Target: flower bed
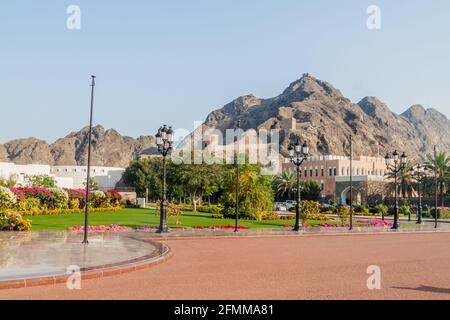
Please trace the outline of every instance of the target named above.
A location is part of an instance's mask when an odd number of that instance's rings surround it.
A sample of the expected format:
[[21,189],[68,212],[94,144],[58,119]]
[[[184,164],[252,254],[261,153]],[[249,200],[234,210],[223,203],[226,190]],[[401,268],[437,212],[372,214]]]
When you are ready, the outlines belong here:
[[[392,227],[393,223],[381,220],[374,219],[372,220],[357,220],[355,221],[355,225],[356,227],[360,226],[365,227],[379,227],[383,228]],[[337,223],[337,224],[324,223],[321,223],[315,226],[307,224],[302,225],[306,228],[318,228],[325,229],[344,228],[348,228],[349,224],[348,223],[344,224]]]
[[[108,226],[103,225],[97,226],[88,226],[88,232],[126,232],[131,230],[128,227],[124,226],[116,225],[112,224]],[[85,229],[84,226],[75,226],[69,229],[72,231],[77,232],[84,232]]]
[[[78,213],[83,211],[86,206],[86,192],[82,189],[42,188],[41,187],[32,186],[30,187],[11,187],[13,188],[0,187],[0,209],[9,209],[24,215],[48,215],[59,214]],[[121,195],[115,189],[106,191],[92,191],[89,196],[89,206],[93,212],[106,211],[117,211],[120,206]]]
[[[226,225],[224,226],[196,226],[192,227],[192,229],[203,230],[203,229],[216,230],[234,230],[235,228],[235,226],[230,225]],[[238,230],[246,230],[250,229],[249,227],[245,226],[238,226]]]
[[21,218],[23,217],[19,214],[14,212],[8,212],[1,212],[0,215],[0,231],[29,231],[31,228],[31,221]]
[[391,227],[394,225],[390,222],[381,220],[376,220],[357,220],[356,222],[365,226],[374,227]]
[[[85,209],[55,209],[51,210],[47,209],[33,209],[35,210],[30,210],[20,211],[20,214],[24,216],[46,215],[62,215],[66,214],[83,213],[85,212]],[[89,212],[116,212],[122,209],[120,208],[122,207],[113,207],[111,208],[91,208],[90,207]]]

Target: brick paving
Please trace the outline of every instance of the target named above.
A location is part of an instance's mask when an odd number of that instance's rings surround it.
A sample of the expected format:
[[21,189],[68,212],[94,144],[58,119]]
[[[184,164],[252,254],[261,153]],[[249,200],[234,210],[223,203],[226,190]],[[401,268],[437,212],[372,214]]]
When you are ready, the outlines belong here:
[[[450,233],[419,233],[415,234],[385,233],[367,235],[315,236],[283,237],[195,239],[165,241],[174,252],[173,258],[153,268],[101,279],[83,280],[81,290],[68,290],[64,284],[48,286],[1,290],[0,299],[450,299],[450,252],[448,248]],[[366,270],[369,265],[378,265],[381,269],[382,290],[368,290],[366,284],[368,276]]]

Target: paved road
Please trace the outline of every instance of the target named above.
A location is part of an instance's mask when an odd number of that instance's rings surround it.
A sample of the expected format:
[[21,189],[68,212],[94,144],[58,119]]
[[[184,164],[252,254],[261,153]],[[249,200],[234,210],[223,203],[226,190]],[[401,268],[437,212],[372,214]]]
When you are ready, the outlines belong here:
[[[265,238],[178,240],[167,241],[174,251],[174,257],[169,261],[150,269],[108,278],[83,281],[81,291],[70,291],[63,285],[7,290],[0,290],[0,299],[274,299],[450,299],[450,233],[429,233],[425,234],[398,234],[323,236],[306,236],[286,238]],[[369,265],[381,266],[381,290],[368,291],[366,270]]]

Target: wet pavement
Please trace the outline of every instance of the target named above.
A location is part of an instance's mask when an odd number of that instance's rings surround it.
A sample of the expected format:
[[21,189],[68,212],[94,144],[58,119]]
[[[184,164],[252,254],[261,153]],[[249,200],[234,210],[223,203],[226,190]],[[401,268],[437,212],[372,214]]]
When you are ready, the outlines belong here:
[[113,233],[89,234],[89,245],[82,245],[83,233],[59,231],[40,231],[27,233],[15,232],[0,232],[0,281],[8,279],[30,278],[60,275],[65,275],[69,266],[78,266],[81,271],[95,268],[99,266],[103,267],[116,264],[150,255],[159,249],[153,244],[135,239],[124,234]]

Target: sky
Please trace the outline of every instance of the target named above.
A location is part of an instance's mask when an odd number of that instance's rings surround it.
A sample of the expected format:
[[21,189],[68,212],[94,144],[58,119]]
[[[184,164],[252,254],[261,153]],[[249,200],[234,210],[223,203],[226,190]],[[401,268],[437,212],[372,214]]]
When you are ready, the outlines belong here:
[[[390,106],[393,111],[401,113],[414,104],[422,104],[450,116],[450,0],[340,0],[272,0],[246,0],[240,1],[218,0],[121,1],[105,0],[1,0],[0,5],[0,144],[13,139],[34,136],[51,142],[87,125],[89,120],[90,88],[90,74],[96,74],[94,123],[118,130],[122,134],[134,137],[154,134],[161,123],[192,130],[195,121],[204,121],[209,112],[221,107],[239,96],[251,93],[262,98],[275,97],[304,73],[309,73],[332,84],[355,103],[366,96],[376,96]],[[67,21],[70,16],[66,11],[70,5],[76,5],[81,9],[80,29],[67,29]],[[366,12],[371,4],[380,8],[380,29],[368,29],[367,20],[373,15]]]

